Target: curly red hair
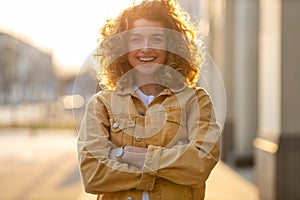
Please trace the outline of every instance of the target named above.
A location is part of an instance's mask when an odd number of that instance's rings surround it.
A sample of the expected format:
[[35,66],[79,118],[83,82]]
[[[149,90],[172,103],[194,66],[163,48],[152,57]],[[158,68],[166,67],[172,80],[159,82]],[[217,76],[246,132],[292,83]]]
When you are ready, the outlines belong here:
[[[122,56],[115,55],[116,49],[122,47],[117,47],[116,44],[121,44],[121,41],[114,42],[114,46],[108,45],[110,40],[115,36],[121,33],[132,29],[133,22],[138,19],[146,19],[152,21],[158,21],[167,29],[180,33],[181,39],[185,45],[184,52],[185,58],[172,52],[168,52],[168,59],[166,65],[172,67],[184,76],[187,85],[194,86],[198,79],[200,71],[200,66],[202,65],[204,58],[202,50],[196,42],[196,30],[194,25],[190,21],[189,15],[182,9],[176,0],[143,0],[140,4],[132,6],[124,10],[114,19],[108,19],[100,31],[102,37],[98,40],[99,44],[95,56],[99,63],[102,70],[102,74],[98,74],[98,78],[101,86],[104,86],[110,88],[115,88],[117,82],[123,74],[133,68],[129,63],[127,58],[127,54],[121,55]],[[176,45],[176,42],[169,42],[169,45]],[[118,40],[117,36],[114,40]],[[177,47],[173,47],[175,50]]]

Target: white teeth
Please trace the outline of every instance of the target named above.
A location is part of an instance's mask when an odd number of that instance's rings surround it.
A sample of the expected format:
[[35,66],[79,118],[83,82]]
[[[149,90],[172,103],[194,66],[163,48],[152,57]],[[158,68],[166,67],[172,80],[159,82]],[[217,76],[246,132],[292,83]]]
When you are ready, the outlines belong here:
[[145,62],[149,62],[155,60],[155,57],[138,57],[139,60]]

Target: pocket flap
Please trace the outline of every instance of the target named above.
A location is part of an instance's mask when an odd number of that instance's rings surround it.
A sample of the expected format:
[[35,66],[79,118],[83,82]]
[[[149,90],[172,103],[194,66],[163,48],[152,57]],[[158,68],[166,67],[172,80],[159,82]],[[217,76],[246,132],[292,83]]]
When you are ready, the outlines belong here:
[[111,118],[110,122],[111,124],[111,129],[112,131],[117,132],[121,130],[126,130],[131,129],[135,127],[135,121],[131,119],[128,117],[120,116],[116,116],[118,117]]
[[168,108],[166,109],[165,109],[167,120],[173,122],[177,123],[183,126],[187,125],[186,124],[186,114],[184,109],[180,108]]

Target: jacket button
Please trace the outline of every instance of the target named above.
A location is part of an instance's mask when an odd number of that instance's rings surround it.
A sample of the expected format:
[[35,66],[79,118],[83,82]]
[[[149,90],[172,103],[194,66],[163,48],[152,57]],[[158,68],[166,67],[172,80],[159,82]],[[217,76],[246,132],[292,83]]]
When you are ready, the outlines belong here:
[[139,142],[142,140],[141,136],[136,136],[135,139],[138,143]]
[[127,200],[133,200],[133,199],[130,195],[129,197],[128,195]]
[[119,124],[116,122],[114,123],[113,124],[113,128],[118,128]]

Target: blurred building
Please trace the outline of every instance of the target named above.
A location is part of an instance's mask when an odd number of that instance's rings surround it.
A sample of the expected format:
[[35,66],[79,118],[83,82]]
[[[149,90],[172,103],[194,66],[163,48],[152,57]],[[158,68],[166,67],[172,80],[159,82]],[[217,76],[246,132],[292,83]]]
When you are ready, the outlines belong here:
[[255,182],[259,188],[261,199],[281,199],[288,200],[300,199],[300,176],[298,171],[300,167],[300,104],[300,66],[299,68],[300,58],[298,54],[300,49],[300,41],[298,37],[300,33],[300,1],[292,0],[206,0],[188,1],[180,0],[182,6],[192,15],[192,19],[199,21],[206,31],[208,51],[218,66],[223,78],[227,95],[227,113],[223,138],[223,152],[222,159],[226,162],[239,167],[253,166],[255,170]]
[[[0,127],[28,127],[32,128],[37,127],[50,127],[73,128],[73,119],[72,110],[73,106],[72,99],[73,86],[75,78],[75,74],[66,76],[55,72],[52,60],[52,55],[48,52],[35,47],[28,42],[28,43],[23,40],[6,33],[0,32],[0,111],[2,114],[0,117]],[[72,100],[66,101],[71,98]]]
[[57,96],[57,79],[53,72],[51,55],[40,50],[27,43],[8,34],[0,32],[0,104],[18,104],[22,102],[32,103],[55,99]]

